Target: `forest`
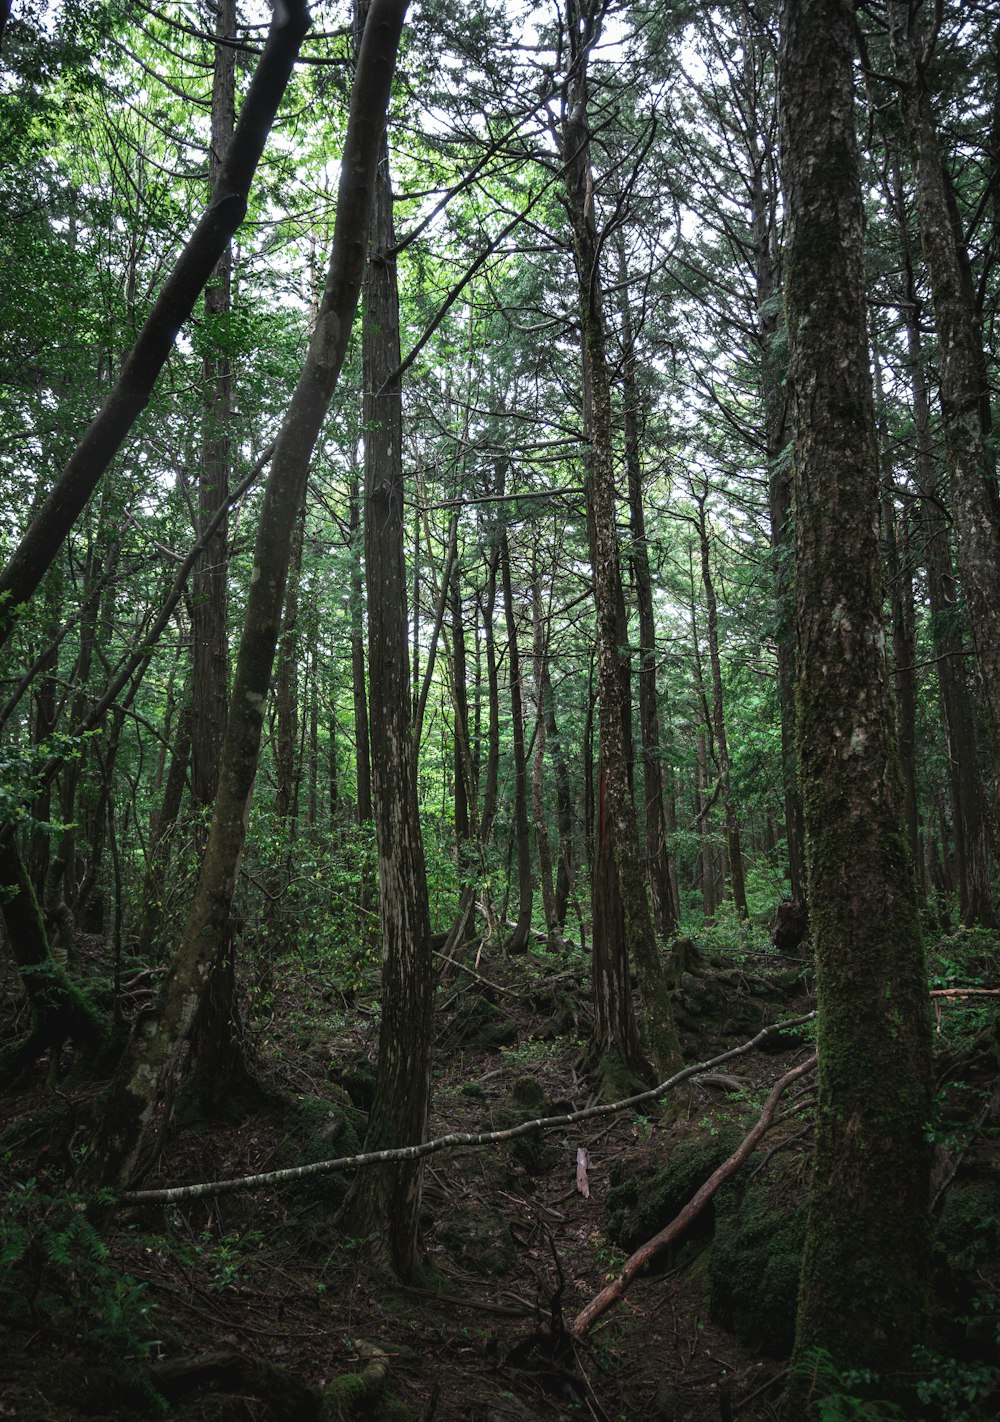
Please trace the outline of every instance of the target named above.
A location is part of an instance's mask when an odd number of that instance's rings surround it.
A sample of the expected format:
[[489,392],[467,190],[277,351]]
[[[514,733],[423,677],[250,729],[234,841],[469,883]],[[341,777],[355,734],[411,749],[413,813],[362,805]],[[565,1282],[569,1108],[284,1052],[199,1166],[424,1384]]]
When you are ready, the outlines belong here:
[[990,0],[545,0],[0,0],[0,560],[0,1418],[40,1422],[177,1417],[186,1422],[536,1422],[563,1418],[663,1422],[978,1422],[1000,1408],[1000,501],[995,424],[1000,277],[1000,22]]

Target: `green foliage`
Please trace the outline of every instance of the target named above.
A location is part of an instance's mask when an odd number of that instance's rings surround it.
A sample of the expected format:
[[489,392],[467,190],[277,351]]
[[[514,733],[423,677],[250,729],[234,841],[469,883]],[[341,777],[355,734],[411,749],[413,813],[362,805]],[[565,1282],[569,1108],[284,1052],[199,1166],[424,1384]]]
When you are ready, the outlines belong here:
[[122,1384],[142,1391],[151,1416],[166,1413],[165,1401],[141,1378],[141,1367],[155,1352],[158,1342],[151,1336],[150,1317],[153,1307],[143,1283],[117,1271],[110,1262],[107,1248],[86,1212],[87,1202],[75,1195],[46,1196],[33,1178],[0,1197],[0,1297],[7,1322],[23,1327],[52,1330],[53,1334],[80,1338],[97,1356],[113,1365]]
[[706,955],[728,958],[738,963],[759,954],[766,953],[770,947],[770,934],[766,927],[752,918],[747,920],[740,917],[731,901],[726,900],[719,906],[711,921],[704,924],[697,933],[699,945]]

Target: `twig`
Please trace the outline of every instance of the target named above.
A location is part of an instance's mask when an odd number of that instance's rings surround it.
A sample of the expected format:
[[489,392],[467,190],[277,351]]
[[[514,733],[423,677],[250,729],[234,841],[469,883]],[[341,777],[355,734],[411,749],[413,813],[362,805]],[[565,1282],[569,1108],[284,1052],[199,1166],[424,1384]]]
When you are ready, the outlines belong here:
[[679,1236],[701,1212],[724,1182],[739,1169],[771,1125],[781,1095],[786,1087],[812,1069],[817,1059],[813,1056],[783,1075],[772,1088],[761,1116],[734,1153],[714,1172],[673,1220],[631,1256],[619,1277],[606,1287],[578,1314],[571,1331],[574,1338],[583,1338],[597,1319],[623,1295],[630,1282],[649,1260]]
[[435,956],[441,958],[452,966],[476,979],[492,990],[504,995],[514,997],[521,995],[497,984],[445,953],[438,950],[433,950]]

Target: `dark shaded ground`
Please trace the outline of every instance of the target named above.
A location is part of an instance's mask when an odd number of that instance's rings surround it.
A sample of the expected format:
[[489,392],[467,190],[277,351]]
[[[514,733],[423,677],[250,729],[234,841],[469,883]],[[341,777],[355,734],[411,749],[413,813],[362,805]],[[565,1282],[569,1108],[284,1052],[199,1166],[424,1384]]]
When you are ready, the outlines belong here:
[[[191,1420],[310,1418],[317,1388],[328,1388],[324,1416],[515,1422],[557,1418],[670,1419],[769,1419],[784,1367],[781,1339],[795,1277],[775,1231],[757,1255],[750,1202],[786,1223],[800,1206],[807,1183],[809,1091],[801,1095],[743,1170],[744,1181],[755,1171],[756,1197],[730,1186],[717,1205],[729,1234],[712,1248],[715,1209],[573,1349],[561,1330],[619,1269],[626,1253],[651,1230],[641,1211],[656,1194],[655,1170],[685,1160],[696,1184],[754,1122],[771,1082],[810,1050],[802,1038],[724,1068],[741,1079],[741,1091],[694,1085],[677,1100],[677,1118],[631,1112],[506,1145],[462,1149],[434,1156],[427,1165],[424,1232],[429,1268],[423,1288],[408,1289],[368,1273],[365,1243],[344,1236],[335,1216],[348,1184],[341,1176],[177,1206],[114,1211],[94,1234],[71,1192],[70,1164],[86,1143],[99,1086],[25,1090],[3,1097],[0,1148],[8,1273],[0,1319],[0,1417],[49,1422],[164,1415]],[[209,1125],[182,1125],[145,1183],[151,1186],[241,1175],[351,1153],[362,1135],[377,1035],[377,1005],[362,993],[350,1008],[325,999],[331,984],[295,964],[251,1023],[259,1074],[274,1098],[266,1108]],[[478,1131],[588,1104],[590,1087],[577,1071],[587,1027],[586,986],[558,960],[491,958],[473,979],[448,967],[439,991],[437,1072],[431,1132]],[[750,1037],[764,1022],[810,1008],[807,986],[787,960],[776,957],[717,959],[684,979],[677,1006],[690,1060],[703,1060]],[[997,1064],[981,1052],[972,1066],[962,1038],[948,1088],[968,1117],[941,1146],[943,1173],[955,1166],[955,1199],[976,1183],[954,1235],[976,1254],[971,1272],[996,1281],[995,1237],[981,1221],[990,1186],[1000,1193],[995,1126],[989,1114]],[[589,1200],[577,1192],[577,1150],[588,1151]],[[754,1276],[773,1272],[764,1307],[752,1303]],[[15,1032],[18,996],[8,990],[4,1038]]]

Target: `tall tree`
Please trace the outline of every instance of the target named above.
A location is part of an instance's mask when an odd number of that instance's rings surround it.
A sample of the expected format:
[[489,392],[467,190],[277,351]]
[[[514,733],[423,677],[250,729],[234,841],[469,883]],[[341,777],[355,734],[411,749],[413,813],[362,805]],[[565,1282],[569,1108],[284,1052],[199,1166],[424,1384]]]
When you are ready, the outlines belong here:
[[[364,523],[371,706],[372,791],[379,860],[379,917],[382,940],[381,1013],[376,1084],[364,1147],[369,1151],[417,1143],[424,1139],[429,1104],[434,982],[432,967],[430,919],[416,780],[417,746],[411,714],[411,687],[409,674],[398,290],[388,144],[383,134],[374,184],[363,312],[365,501]],[[355,1226],[373,1237],[376,1255],[404,1279],[412,1277],[418,1263],[418,1237],[423,1171],[421,1162],[402,1162],[364,1173],[356,1184],[351,1208]],[[358,33],[377,8],[361,0],[357,9]]]
[[817,1411],[812,1379],[817,1350],[829,1355],[834,1365],[893,1373],[905,1367],[924,1326],[929,1244],[928,1209],[929,1148],[925,1136],[930,1103],[930,1030],[921,933],[903,820],[891,687],[884,648],[881,559],[876,536],[879,489],[866,319],[861,200],[853,94],[853,6],[846,0],[785,0],[779,70],[784,188],[787,218],[786,293],[794,466],[799,753],[804,797],[810,912],[816,951],[820,1101],[795,1350],[782,1414],[797,1421]]
[[904,0],[889,0],[891,38],[915,183],[916,206],[925,263],[929,277],[940,353],[940,394],[958,561],[992,743],[994,779],[1000,779],[1000,506],[995,473],[988,459],[985,437],[989,432],[989,402],[981,340],[977,334],[975,305],[966,263],[963,259],[961,230],[950,189],[950,181],[933,108],[927,70],[934,43],[922,24],[922,5]]
[[[601,744],[597,848],[598,867],[594,877],[594,976],[596,1045],[602,1050],[617,1050],[629,1067],[638,1065],[634,1036],[629,1026],[628,957],[633,954],[646,1009],[650,1046],[655,1065],[661,1072],[680,1061],[680,1051],[646,891],[644,861],[639,841],[630,784],[628,742],[631,716],[621,662],[623,620],[618,612],[622,599],[614,471],[614,431],[603,293],[600,266],[601,241],[597,224],[588,104],[588,69],[591,53],[600,36],[606,5],[600,0],[567,0],[565,30],[569,49],[561,133],[567,207],[573,236],[583,366],[588,488],[597,633],[598,706]],[[600,998],[605,991],[614,994],[614,1016],[605,1010]],[[616,888],[617,903],[611,913],[603,898]]]
[[197,889],[172,968],[157,1003],[137,1025],[109,1093],[86,1165],[88,1179],[123,1185],[141,1169],[156,1131],[163,1123],[164,1094],[204,1000],[205,989],[227,945],[232,902],[244,844],[295,525],[305,491],[311,456],[344,361],[361,285],[373,187],[406,0],[372,0],[358,57],[342,165],[333,242],[325,288],[306,360],[274,450],[261,512],[223,752],[219,787]]

